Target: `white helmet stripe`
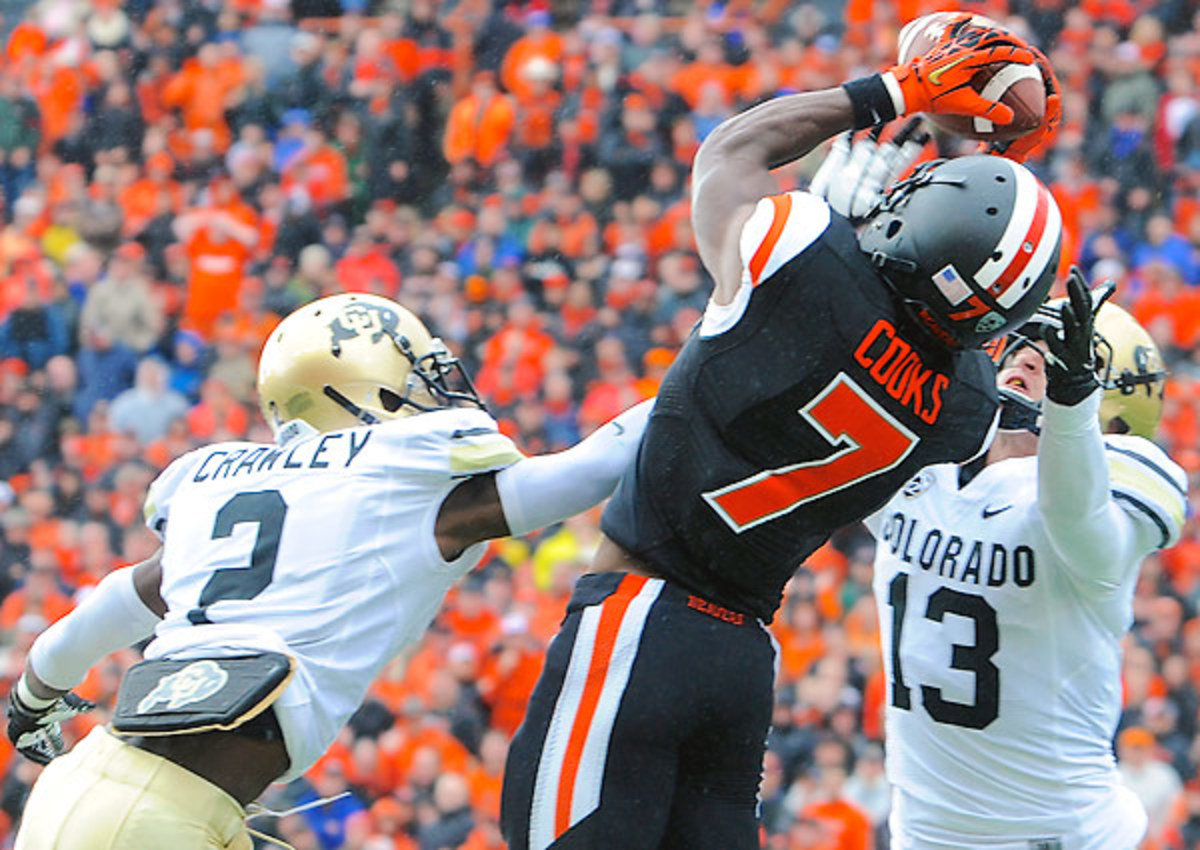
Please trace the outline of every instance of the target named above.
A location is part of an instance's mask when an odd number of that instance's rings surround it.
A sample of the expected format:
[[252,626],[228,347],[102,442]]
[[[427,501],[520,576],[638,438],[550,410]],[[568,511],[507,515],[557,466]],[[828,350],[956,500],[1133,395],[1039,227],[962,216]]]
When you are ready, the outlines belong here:
[[1010,264],[1025,241],[1036,212],[1040,187],[1036,178],[1027,169],[999,156],[999,161],[1005,164],[1012,173],[1016,190],[1011,214],[1005,230],[992,254],[974,274],[975,281],[984,289],[991,287]]
[[1008,286],[997,299],[997,303],[1006,308],[1010,308],[1025,294],[1035,281],[1039,279],[1049,263],[1053,260],[1053,252],[1060,239],[1062,227],[1061,213],[1056,202],[1045,187],[1039,187],[1039,191],[1045,194],[1047,203],[1046,221],[1042,236],[1019,279]]
[[[1041,73],[1035,64],[1006,64],[991,77],[980,92],[980,96],[988,100],[999,101],[1003,95],[1011,86],[1024,79],[1034,79],[1041,83]],[[984,133],[990,133],[994,131],[994,125],[992,121],[981,117],[974,117],[974,131]]]

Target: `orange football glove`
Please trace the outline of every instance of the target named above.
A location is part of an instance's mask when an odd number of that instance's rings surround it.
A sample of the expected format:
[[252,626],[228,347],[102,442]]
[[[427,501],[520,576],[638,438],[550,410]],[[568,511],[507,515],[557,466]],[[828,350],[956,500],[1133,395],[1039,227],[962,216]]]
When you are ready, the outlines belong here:
[[1006,105],[983,98],[971,85],[971,78],[979,68],[996,63],[1034,64],[1035,55],[1020,39],[1008,32],[972,24],[972,15],[964,14],[954,19],[933,49],[921,56],[915,57],[906,64],[892,67],[889,71],[897,84],[904,99],[903,115],[919,112],[963,115],[986,118],[999,125],[1010,124],[1014,117],[1012,110]]
[[984,152],[1003,156],[1019,163],[1023,163],[1031,156],[1043,153],[1056,137],[1062,117],[1060,87],[1053,68],[1045,55],[1035,47],[1028,47],[1034,56],[1045,86],[1045,115],[1042,124],[1036,129],[1016,139],[1005,142],[992,142],[986,145]]

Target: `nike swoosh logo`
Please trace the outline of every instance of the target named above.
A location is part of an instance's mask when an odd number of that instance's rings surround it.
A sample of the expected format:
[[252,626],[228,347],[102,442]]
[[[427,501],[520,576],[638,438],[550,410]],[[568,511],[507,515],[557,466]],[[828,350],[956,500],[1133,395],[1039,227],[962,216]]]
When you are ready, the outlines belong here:
[[943,74],[950,69],[967,60],[969,56],[964,55],[951,62],[937,68],[931,71],[927,77],[931,85],[941,85],[940,81]]
[[998,508],[992,509],[988,507],[984,507],[981,514],[983,519],[987,519],[993,517],[1010,509],[1014,506],[1010,504]]

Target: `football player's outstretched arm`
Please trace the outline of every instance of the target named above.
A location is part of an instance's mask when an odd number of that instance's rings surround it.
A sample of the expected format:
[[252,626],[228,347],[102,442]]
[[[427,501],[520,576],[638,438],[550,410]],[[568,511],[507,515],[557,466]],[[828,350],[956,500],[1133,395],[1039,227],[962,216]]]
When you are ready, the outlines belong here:
[[25,669],[13,690],[8,711],[8,736],[22,753],[33,760],[44,764],[62,752],[61,721],[93,706],[68,691],[81,682],[89,669],[107,655],[150,637],[166,610],[159,591],[161,579],[161,548],[150,558],[136,566],[115,570],[103,579],[72,612],[52,625],[36,639],[29,653]]
[[435,536],[443,558],[451,561],[474,543],[510,535],[522,535],[563,520],[590,508],[611,495],[621,475],[634,457],[655,400],[651,399],[630,408],[571,448],[557,453],[526,458],[498,472],[472,477],[456,487],[444,501],[435,526]]
[[908,114],[926,112],[986,117],[998,124],[1007,124],[1014,118],[1010,107],[984,98],[969,85],[978,68],[995,63],[1033,64],[1034,54],[992,30],[985,31],[971,23],[971,15],[963,15],[951,22],[931,52],[882,73],[855,80],[837,88],[776,98],[725,121],[707,137],[698,152],[693,166],[692,211],[693,224],[702,260],[716,281],[715,302],[729,304],[741,283],[742,259],[739,255],[740,233],[758,200],[779,191],[769,171],[805,155],[824,140],[846,130],[866,128]]
[[1093,306],[1082,275],[1073,267],[1068,283],[1069,301],[1061,307],[1062,334],[1047,333],[1047,397],[1044,404],[1042,428],[1038,443],[1038,506],[1051,544],[1076,578],[1105,590],[1116,589],[1136,567],[1142,557],[1159,544],[1149,523],[1135,523],[1113,498],[1105,448],[1099,425],[1100,386],[1096,378],[1093,342]]

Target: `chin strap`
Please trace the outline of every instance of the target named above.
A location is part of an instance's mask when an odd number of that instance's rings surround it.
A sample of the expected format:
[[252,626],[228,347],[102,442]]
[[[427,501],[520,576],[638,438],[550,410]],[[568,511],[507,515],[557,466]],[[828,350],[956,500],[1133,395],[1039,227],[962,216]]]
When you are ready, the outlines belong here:
[[1005,431],[1027,431],[1036,435],[1040,434],[1041,405],[1031,400],[1020,393],[1007,388],[1002,388],[998,390],[1000,396],[1001,406],[999,429]]

